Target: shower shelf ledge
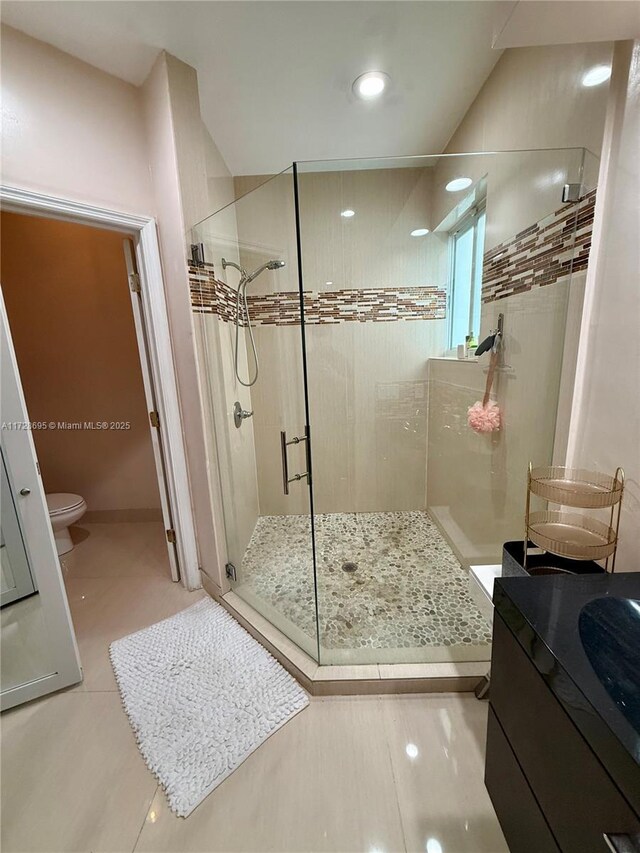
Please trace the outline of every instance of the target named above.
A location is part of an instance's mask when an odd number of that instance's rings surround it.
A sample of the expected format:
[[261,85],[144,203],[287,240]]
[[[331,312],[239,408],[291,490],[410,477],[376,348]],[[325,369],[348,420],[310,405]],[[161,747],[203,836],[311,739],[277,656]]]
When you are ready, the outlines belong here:
[[455,354],[450,356],[430,356],[426,361],[439,361],[452,362],[466,364],[476,364],[479,362],[479,358],[474,357],[462,358],[458,358]]

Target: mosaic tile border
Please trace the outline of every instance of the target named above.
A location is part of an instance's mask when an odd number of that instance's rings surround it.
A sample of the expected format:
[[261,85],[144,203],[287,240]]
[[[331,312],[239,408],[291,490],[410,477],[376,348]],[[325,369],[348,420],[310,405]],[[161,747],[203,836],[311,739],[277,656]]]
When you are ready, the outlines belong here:
[[[403,320],[425,320],[444,319],[446,314],[446,291],[437,287],[415,286],[391,288],[347,289],[332,291],[305,291],[303,295],[305,324],[310,325],[349,322],[393,322]],[[235,322],[236,310],[236,291],[215,278],[213,265],[207,264],[200,267],[189,264],[189,274],[192,308],[196,313],[214,313],[227,322]],[[262,295],[249,295],[248,300],[253,325],[300,325],[300,304],[298,291],[285,292]],[[240,323],[245,326],[244,307],[240,305]]]
[[482,303],[488,303],[530,290],[535,287],[550,285],[587,267],[592,236],[596,189],[583,198],[579,204],[565,205],[546,218],[515,235],[512,240],[503,242],[484,254],[483,264]]
[[[204,264],[198,267],[189,262],[188,267],[191,302],[193,311],[199,313],[210,313],[217,314],[223,321],[234,322],[236,313],[236,293],[231,287],[215,278],[213,264]],[[245,325],[243,308],[241,304],[241,325]]]

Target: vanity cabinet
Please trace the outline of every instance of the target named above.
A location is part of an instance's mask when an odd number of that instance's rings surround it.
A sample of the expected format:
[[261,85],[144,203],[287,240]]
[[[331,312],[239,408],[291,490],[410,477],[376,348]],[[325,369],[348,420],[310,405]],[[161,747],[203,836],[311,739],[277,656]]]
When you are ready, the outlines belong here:
[[[602,719],[585,684],[594,691],[601,687],[595,676],[590,684],[589,662],[581,660],[581,647],[568,650],[573,641],[580,645],[578,633],[572,625],[572,608],[559,607],[558,590],[562,583],[544,578],[510,578],[496,581],[494,625],[485,781],[511,853],[604,853],[617,849],[606,836],[620,835],[640,838],[640,765],[616,739],[610,719]],[[539,620],[536,615],[545,614],[544,607],[535,608],[530,622],[524,604],[532,590],[520,597],[522,608],[504,591],[515,584],[538,584],[541,596],[547,596],[547,617]],[[602,706],[614,715],[619,713],[610,700]],[[572,674],[571,661],[587,666]],[[571,595],[572,577],[565,582],[565,594]],[[628,721],[614,717],[614,722],[622,726]],[[574,591],[584,591],[584,586],[576,585]]]

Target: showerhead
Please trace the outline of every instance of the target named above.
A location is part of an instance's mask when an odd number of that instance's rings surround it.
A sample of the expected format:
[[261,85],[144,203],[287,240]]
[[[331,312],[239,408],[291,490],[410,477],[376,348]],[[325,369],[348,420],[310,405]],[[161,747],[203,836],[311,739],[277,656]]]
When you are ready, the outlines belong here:
[[252,273],[246,276],[245,281],[246,284],[250,283],[264,271],[268,269],[271,270],[275,270],[280,269],[286,266],[285,260],[274,259],[263,264]]

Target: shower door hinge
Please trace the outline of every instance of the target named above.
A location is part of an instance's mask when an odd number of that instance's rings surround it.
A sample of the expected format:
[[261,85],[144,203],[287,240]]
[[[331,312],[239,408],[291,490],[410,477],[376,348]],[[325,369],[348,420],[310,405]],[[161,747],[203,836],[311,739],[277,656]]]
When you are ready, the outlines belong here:
[[563,186],[562,195],[562,203],[570,203],[579,201],[584,197],[586,190],[583,184],[579,183],[568,183]]
[[227,563],[225,566],[225,573],[227,578],[235,582],[237,579],[237,574],[236,567],[231,563]]
[[191,250],[191,262],[193,266],[200,267],[204,266],[205,261],[204,250],[204,244],[201,242],[196,244],[191,244],[190,248]]
[[177,543],[176,542],[176,537],[175,530],[173,529],[167,529],[166,531],[166,535],[168,543],[173,544]]
[[149,416],[150,422],[152,427],[157,428],[161,427],[160,426],[159,413],[155,410],[149,412]]
[[138,273],[131,273],[128,277],[130,288],[133,293],[141,293],[141,286],[140,277]]

